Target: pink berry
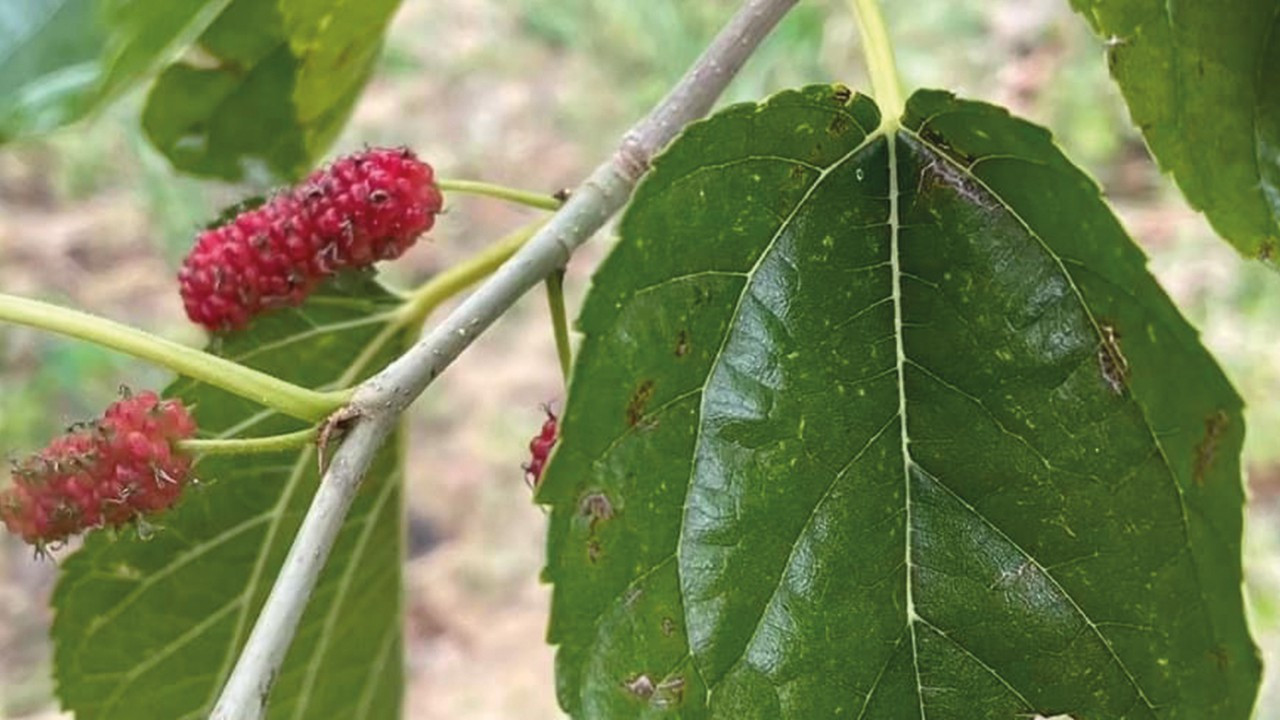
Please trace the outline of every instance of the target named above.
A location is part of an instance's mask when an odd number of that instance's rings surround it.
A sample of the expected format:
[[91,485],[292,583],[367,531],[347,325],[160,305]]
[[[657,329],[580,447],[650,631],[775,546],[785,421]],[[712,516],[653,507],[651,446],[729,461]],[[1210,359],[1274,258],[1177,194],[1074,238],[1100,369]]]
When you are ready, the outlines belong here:
[[530,461],[523,466],[526,474],[526,480],[532,487],[536,487],[539,483],[548,458],[551,451],[558,440],[558,418],[550,408],[546,406],[545,411],[547,416],[538,435],[531,439],[529,446],[531,457]]
[[106,525],[118,526],[173,506],[188,482],[192,459],[176,447],[178,441],[194,436],[196,426],[190,414],[179,400],[161,400],[155,393],[145,392],[125,397],[109,406],[100,420],[78,426],[50,443],[45,449],[14,466],[12,486],[0,492],[0,518],[9,530],[40,549],[86,530]]
[[179,273],[181,293],[189,319],[213,331],[239,329],[264,310],[299,305],[322,280],[346,268],[357,268],[401,256],[432,224],[443,203],[431,167],[407,149],[376,148],[346,156],[319,170],[295,188],[279,192],[260,207],[240,213],[233,220],[199,234]]

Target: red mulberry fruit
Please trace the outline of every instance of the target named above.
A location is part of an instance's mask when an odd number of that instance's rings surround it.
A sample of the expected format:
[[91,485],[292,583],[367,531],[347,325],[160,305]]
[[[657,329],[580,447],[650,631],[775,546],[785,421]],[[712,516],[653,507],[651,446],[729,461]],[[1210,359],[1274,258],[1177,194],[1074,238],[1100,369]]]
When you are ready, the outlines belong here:
[[260,207],[242,213],[229,222],[201,233],[178,274],[182,296],[189,319],[214,331],[238,329],[264,310],[299,305],[323,279],[347,268],[361,267],[400,256],[431,226],[443,203],[431,167],[407,149],[373,149],[341,158],[313,174],[298,187],[278,193]]
[[123,525],[138,517],[153,514],[174,505],[188,481],[192,460],[176,447],[177,442],[195,435],[195,423],[188,411],[178,400],[161,400],[155,393],[146,392],[126,397],[112,404],[99,420],[74,427],[67,434],[52,441],[44,450],[15,465],[12,472],[13,485],[0,492],[0,518],[9,530],[40,549],[92,528]]
[[549,407],[544,409],[547,416],[539,434],[530,441],[529,447],[531,454],[531,461],[523,466],[526,474],[526,480],[532,487],[536,487],[540,481],[550,452],[558,440],[558,418]]

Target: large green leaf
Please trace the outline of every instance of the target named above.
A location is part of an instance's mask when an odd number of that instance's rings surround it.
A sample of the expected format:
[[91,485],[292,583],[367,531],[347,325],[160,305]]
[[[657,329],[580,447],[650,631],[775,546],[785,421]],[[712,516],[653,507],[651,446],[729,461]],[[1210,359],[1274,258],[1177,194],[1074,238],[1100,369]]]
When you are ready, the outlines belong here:
[[1246,255],[1268,259],[1275,267],[1280,249],[1280,5],[1271,0],[1072,0],[1073,7],[1087,18],[1097,33],[1107,39],[1109,66],[1126,99],[1135,125],[1139,127],[1161,167],[1172,174],[1192,205],[1206,213],[1214,228]]
[[[118,540],[96,533],[66,563],[54,600],[57,613],[53,634],[59,697],[81,719],[206,718],[269,591],[318,481],[314,450],[265,455],[204,458],[195,467],[203,483],[191,489],[176,509],[158,519],[162,529],[147,541],[125,532]],[[384,718],[397,716],[402,694],[401,619],[402,514],[399,443],[392,443],[377,459],[353,507],[307,609],[271,697],[271,718]],[[303,308],[269,314],[222,345],[223,354],[308,387],[325,387],[360,379],[395,355],[401,336],[381,333],[395,299],[370,280],[350,280],[311,298]],[[169,391],[194,405],[202,434],[213,436],[257,436],[298,429],[299,423],[209,386],[179,380]],[[363,354],[376,337],[384,346],[375,353]]]
[[1246,718],[1255,694],[1260,665],[1245,623],[1240,593],[1242,403],[1157,283],[1088,178],[1064,159],[1047,132],[997,108],[933,91],[917,92],[900,122],[883,124],[872,101],[836,87],[782,93],[764,104],[736,106],[689,128],[655,164],[620,224],[621,240],[598,273],[579,322],[584,335],[557,448],[538,499],[551,505],[547,576],[554,584],[552,627],[561,704],[575,717],[927,718]]
[[152,142],[182,171],[228,179],[240,179],[249,165],[260,164],[279,177],[294,179],[305,173],[328,148],[344,124],[377,59],[386,27],[400,0],[353,3],[317,3],[295,0],[267,3],[254,0],[235,0],[199,40],[202,55],[167,67],[151,90],[142,120]]
[[195,39],[225,7],[230,0],[26,0],[4,4],[0,11],[0,142],[16,136],[47,131],[80,118],[117,95]]

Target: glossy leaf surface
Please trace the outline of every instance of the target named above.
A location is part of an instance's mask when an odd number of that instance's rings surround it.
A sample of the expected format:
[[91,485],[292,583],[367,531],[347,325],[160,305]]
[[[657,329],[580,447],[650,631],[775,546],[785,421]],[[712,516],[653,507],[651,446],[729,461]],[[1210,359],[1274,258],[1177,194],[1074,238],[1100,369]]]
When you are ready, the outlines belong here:
[[[157,519],[161,529],[148,541],[124,531],[117,540],[97,532],[66,562],[55,596],[55,661],[59,698],[80,719],[206,718],[258,614],[319,481],[314,449],[260,455],[205,457],[195,468],[202,484],[190,488],[176,509]],[[398,716],[403,687],[401,604],[401,486],[398,443],[392,443],[379,455],[354,505],[308,607],[271,696],[270,718],[385,718]],[[393,357],[401,340],[399,334],[380,335],[395,299],[370,280],[353,278],[312,297],[302,308],[268,314],[222,344],[221,353],[309,387],[340,386],[370,373]],[[261,436],[299,429],[298,422],[211,387],[181,380],[168,390],[193,405],[203,436]],[[377,337],[381,350],[365,352]]]
[[1098,34],[1107,39],[1107,56],[1111,73],[1123,92],[1133,120],[1143,134],[1160,166],[1172,174],[1192,205],[1205,213],[1215,229],[1247,256],[1264,258],[1275,268],[1280,260],[1280,6],[1274,0],[1072,0],[1072,5],[1086,17]]
[[1088,178],[1062,156],[1047,132],[997,108],[932,91],[915,93],[901,122],[884,124],[870,99],[824,85],[781,94],[762,105],[738,105],[688,129],[655,164],[621,223],[619,243],[598,273],[579,321],[584,336],[556,449],[538,498],[551,506],[547,576],[554,585],[552,628],[561,704],[576,718],[885,718],[1246,718],[1256,691],[1259,663],[1245,624],[1240,593],[1242,403],[1162,290]]

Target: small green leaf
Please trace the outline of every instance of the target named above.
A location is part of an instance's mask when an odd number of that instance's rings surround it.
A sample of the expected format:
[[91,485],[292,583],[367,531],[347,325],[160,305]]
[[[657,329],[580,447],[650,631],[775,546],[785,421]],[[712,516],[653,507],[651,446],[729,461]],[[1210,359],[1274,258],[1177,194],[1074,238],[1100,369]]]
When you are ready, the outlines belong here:
[[1108,65],[1126,100],[1133,120],[1143,134],[1160,166],[1174,177],[1191,205],[1204,212],[1216,230],[1247,256],[1268,260],[1276,268],[1280,251],[1280,59],[1280,7],[1272,0],[1218,0],[1211,2],[1136,0],[1072,0],[1072,4],[1107,42]]
[[[162,529],[150,540],[96,533],[67,561],[54,598],[57,615],[53,632],[59,697],[81,720],[206,717],[253,625],[319,481],[314,447],[301,451],[248,456],[217,456],[200,459],[195,470],[202,483],[191,488],[176,509],[157,519]],[[397,442],[380,453],[358,496],[305,613],[271,697],[271,718],[384,718],[398,716],[403,686],[401,651],[401,471]],[[398,301],[368,278],[353,278],[330,286],[298,309],[270,313],[222,344],[221,353],[311,388],[346,385],[374,371],[395,355],[403,336],[384,332],[387,312]],[[203,436],[260,436],[299,429],[298,423],[219,390],[181,380],[168,391],[193,405]],[[375,340],[383,347],[364,354]]]
[[[312,54],[345,50],[342,67],[330,66],[320,70],[333,73],[317,83],[310,56],[292,49],[297,42],[275,3],[235,0],[199,40],[201,55],[168,67],[153,86],[143,116],[143,124],[153,143],[182,171],[232,180],[243,178],[247,167],[259,163],[276,176],[293,181],[315,165],[341,130],[378,57],[387,19],[351,18],[364,24],[346,26],[346,33],[359,33],[359,42],[330,32],[314,38],[301,28]],[[292,11],[292,3],[284,3],[284,10]],[[347,43],[338,49],[328,43]],[[393,1],[388,13],[399,4]]]
[[551,506],[547,576],[554,586],[550,640],[558,645],[557,682],[561,705],[575,717],[962,719],[1067,715],[1078,718],[1247,718],[1260,676],[1241,601],[1241,401],[1161,289],[1088,178],[1061,155],[1047,132],[995,107],[928,90],[913,95],[901,122],[883,123],[871,100],[826,86],[779,94],[763,105],[738,105],[691,127],[656,161],[620,224],[620,241],[599,271],[579,320],[583,338],[557,447],[538,498]]

